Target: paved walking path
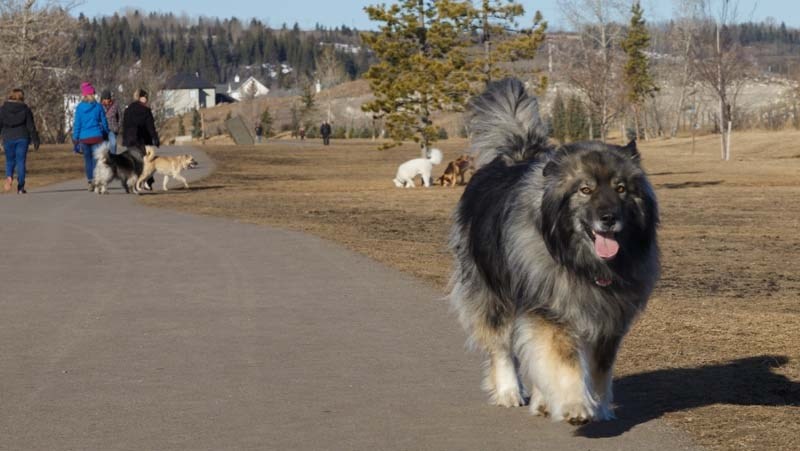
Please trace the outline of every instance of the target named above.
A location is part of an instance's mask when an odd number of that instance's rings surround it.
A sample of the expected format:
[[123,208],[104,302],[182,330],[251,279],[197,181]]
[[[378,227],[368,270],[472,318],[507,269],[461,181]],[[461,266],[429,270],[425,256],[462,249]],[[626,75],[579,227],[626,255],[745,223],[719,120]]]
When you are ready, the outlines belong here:
[[[686,449],[688,441],[657,420],[642,422],[634,416],[584,431],[597,438],[576,437],[572,427],[532,417],[523,409],[505,409],[488,406],[481,391],[479,357],[464,350],[464,335],[437,292],[415,280],[332,244],[308,235],[140,206],[118,189],[103,197],[85,192],[82,180],[36,190],[24,196],[0,196],[0,450],[525,450]],[[201,168],[188,172],[191,181],[209,172],[209,160],[196,150]]]

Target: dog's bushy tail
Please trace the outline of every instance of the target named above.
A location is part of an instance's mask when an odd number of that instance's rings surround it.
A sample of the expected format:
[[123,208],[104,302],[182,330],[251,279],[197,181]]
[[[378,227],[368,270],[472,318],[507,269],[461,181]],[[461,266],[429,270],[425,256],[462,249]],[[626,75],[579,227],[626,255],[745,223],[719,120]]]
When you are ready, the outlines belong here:
[[144,160],[149,162],[153,161],[156,157],[155,151],[155,147],[153,146],[145,146],[145,153]]
[[428,152],[430,153],[429,158],[429,159],[433,165],[437,165],[441,163],[443,158],[443,154],[442,153],[439,149],[433,148]]
[[546,128],[539,115],[538,99],[534,96],[528,95],[522,82],[513,78],[508,78],[490,83],[484,92],[470,101],[471,116],[468,122],[472,136],[472,151],[475,156],[476,167],[480,167],[501,156],[509,164],[533,159],[541,152],[549,150]]
[[102,163],[106,163],[108,156],[110,147],[108,142],[104,142],[94,150],[93,155],[94,159]]

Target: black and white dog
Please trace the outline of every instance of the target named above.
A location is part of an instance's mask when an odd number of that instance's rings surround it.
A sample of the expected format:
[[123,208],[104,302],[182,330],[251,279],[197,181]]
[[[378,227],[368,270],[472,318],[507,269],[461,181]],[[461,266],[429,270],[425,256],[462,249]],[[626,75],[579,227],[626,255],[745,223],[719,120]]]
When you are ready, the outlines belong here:
[[[95,152],[94,157],[96,161],[93,178],[94,188],[94,192],[101,194],[107,194],[107,188],[109,183],[115,179],[119,179],[126,193],[134,192],[138,194],[139,190],[136,183],[143,170],[143,153],[141,149],[135,147],[131,147],[120,153],[116,154],[110,153],[108,144],[104,142]],[[142,185],[144,189],[150,190],[152,185],[152,178]]]

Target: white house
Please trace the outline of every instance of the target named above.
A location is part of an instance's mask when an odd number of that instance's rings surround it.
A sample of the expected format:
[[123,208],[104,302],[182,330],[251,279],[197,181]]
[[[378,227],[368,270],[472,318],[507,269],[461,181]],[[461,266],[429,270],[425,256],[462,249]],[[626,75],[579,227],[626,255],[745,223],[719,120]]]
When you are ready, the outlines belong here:
[[167,80],[164,90],[161,93],[163,101],[165,116],[170,117],[177,115],[186,113],[192,110],[216,106],[216,89],[213,84],[203,79],[197,74],[178,74]]
[[269,89],[262,83],[252,76],[249,77],[242,82],[238,75],[234,77],[234,81],[229,83],[216,85],[217,93],[235,100],[236,102],[246,98],[252,98],[264,96],[269,93]]

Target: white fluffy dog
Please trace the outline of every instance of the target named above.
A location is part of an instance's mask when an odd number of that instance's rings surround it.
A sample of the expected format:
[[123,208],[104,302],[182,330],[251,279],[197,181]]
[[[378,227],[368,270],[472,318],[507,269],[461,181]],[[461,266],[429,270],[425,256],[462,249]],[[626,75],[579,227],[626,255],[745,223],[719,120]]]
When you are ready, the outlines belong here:
[[400,165],[398,168],[395,179],[393,181],[398,188],[404,187],[409,188],[415,187],[414,179],[417,175],[421,175],[424,187],[430,187],[432,179],[431,176],[433,166],[441,163],[442,159],[442,152],[438,149],[433,148],[429,152],[429,158],[419,158],[410,160]]

